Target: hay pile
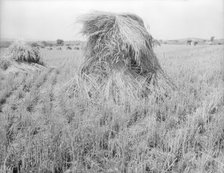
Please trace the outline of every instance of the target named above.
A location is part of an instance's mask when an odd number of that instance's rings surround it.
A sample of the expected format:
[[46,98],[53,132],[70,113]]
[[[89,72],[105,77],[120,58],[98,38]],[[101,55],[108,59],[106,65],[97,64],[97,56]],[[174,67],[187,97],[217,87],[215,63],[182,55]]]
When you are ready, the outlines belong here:
[[43,70],[41,69],[45,68],[39,51],[36,47],[32,47],[24,42],[20,41],[16,41],[7,49],[5,53],[0,56],[0,69],[4,71],[5,74],[11,73],[22,72],[29,72],[39,70]]
[[79,20],[83,25],[82,32],[88,38],[85,50],[85,60],[80,70],[81,77],[86,83],[85,88],[88,94],[92,97],[99,97],[99,94],[108,99],[112,98],[117,102],[133,98],[141,98],[156,92],[157,93],[161,92],[162,87],[164,91],[169,88],[173,88],[174,86],[162,69],[152,49],[152,36],[147,31],[141,18],[133,14],[117,14],[109,13],[95,12],[81,17]]
[[9,58],[17,62],[38,63],[37,64],[43,65],[43,61],[41,59],[40,53],[37,47],[32,47],[24,42],[20,41],[16,41],[18,42],[14,42],[9,48],[9,50],[8,54]]

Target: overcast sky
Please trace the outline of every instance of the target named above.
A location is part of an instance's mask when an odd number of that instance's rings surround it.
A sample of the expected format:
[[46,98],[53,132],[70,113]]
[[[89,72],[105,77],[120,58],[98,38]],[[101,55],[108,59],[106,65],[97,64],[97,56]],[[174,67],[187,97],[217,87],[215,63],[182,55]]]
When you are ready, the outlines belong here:
[[28,0],[0,0],[0,14],[1,20],[0,31],[0,37],[10,39],[41,40],[55,40],[59,38],[66,40],[72,40],[81,39],[81,35],[79,33],[81,26],[75,23],[77,17],[81,15],[95,10],[115,12],[125,12],[134,13],[143,18],[145,24],[149,26],[151,35],[158,39],[173,39],[193,37],[209,39],[212,35],[218,38],[224,38],[224,0],[111,0],[113,1],[107,0],[55,0]]

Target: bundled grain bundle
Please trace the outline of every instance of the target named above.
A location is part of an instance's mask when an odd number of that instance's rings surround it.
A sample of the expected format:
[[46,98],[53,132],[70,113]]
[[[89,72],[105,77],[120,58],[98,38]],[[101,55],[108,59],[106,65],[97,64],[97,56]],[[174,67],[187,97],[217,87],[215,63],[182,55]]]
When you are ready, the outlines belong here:
[[37,47],[32,47],[25,43],[21,41],[16,41],[18,42],[14,42],[9,48],[9,50],[8,54],[9,58],[17,62],[38,63],[37,64],[43,65],[43,63],[41,59],[40,53]]
[[152,36],[147,31],[141,18],[133,14],[117,14],[109,13],[95,12],[84,16],[79,20],[83,23],[82,33],[88,38],[85,50],[85,60],[80,70],[80,75],[88,84],[86,89],[91,96],[97,96],[101,95],[107,98],[112,98],[117,101],[125,100],[131,97],[138,98],[149,95],[159,88],[165,89],[169,87],[172,89],[173,85],[163,71],[152,49]]
[[22,72],[23,73],[28,73],[36,71],[40,71],[46,68],[43,62],[39,51],[38,48],[34,47],[33,47],[23,42],[19,41],[15,42],[7,49],[5,53],[0,56],[0,69],[2,69],[6,75],[12,73]]

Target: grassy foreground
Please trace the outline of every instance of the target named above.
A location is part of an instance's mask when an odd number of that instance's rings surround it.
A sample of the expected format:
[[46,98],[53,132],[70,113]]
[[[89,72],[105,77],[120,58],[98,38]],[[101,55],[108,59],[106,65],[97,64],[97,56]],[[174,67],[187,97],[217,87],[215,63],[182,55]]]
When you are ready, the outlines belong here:
[[155,50],[163,68],[170,76],[179,88],[180,92],[173,93],[171,97],[161,101],[148,98],[140,101],[131,100],[126,105],[115,105],[111,102],[100,103],[87,99],[85,95],[68,93],[64,92],[63,86],[77,74],[77,67],[81,61],[81,53],[77,51],[42,51],[44,61],[56,68],[48,68],[40,72],[6,74],[0,71],[0,172],[10,172],[11,170],[25,172],[79,172],[138,173],[144,172],[163,173],[167,172],[184,173],[224,172],[224,94],[223,90],[224,78],[224,51],[223,46],[199,46],[195,47],[164,45]]

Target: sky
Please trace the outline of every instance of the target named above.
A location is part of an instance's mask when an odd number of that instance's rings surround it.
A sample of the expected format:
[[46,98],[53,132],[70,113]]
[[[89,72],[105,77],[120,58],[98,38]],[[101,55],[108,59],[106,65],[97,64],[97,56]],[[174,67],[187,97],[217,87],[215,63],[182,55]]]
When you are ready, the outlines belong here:
[[0,0],[0,39],[7,39],[38,40],[54,40],[58,39],[69,40],[75,40],[84,39],[80,33],[81,25],[76,22],[77,17],[92,11],[105,11],[119,13],[134,13],[141,17],[148,28],[152,36],[157,39],[176,39],[194,37],[208,39],[212,36],[219,38],[224,38],[224,0],[111,0],[40,0]]

